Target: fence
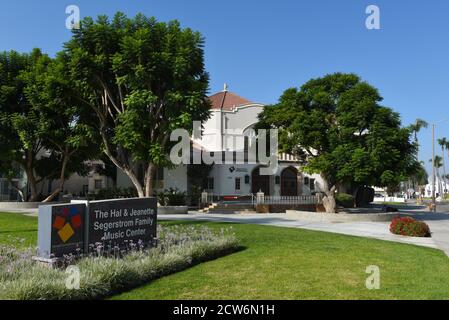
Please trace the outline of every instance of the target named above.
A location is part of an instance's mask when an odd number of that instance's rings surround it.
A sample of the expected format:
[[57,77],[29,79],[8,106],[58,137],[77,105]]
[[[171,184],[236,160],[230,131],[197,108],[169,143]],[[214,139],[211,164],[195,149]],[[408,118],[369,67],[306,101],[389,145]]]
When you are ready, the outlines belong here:
[[16,201],[20,198],[17,192],[13,187],[12,189],[10,182],[5,178],[0,178],[0,201]]
[[318,195],[304,195],[300,196],[263,196],[257,198],[257,204],[276,205],[313,205],[321,203],[322,198]]
[[315,195],[288,196],[266,196],[262,193],[252,194],[241,196],[232,196],[226,197],[210,194],[204,191],[201,196],[201,202],[202,204],[218,202],[226,202],[245,203],[249,203],[253,205],[257,204],[278,205],[314,205],[322,203],[322,198],[319,194]]

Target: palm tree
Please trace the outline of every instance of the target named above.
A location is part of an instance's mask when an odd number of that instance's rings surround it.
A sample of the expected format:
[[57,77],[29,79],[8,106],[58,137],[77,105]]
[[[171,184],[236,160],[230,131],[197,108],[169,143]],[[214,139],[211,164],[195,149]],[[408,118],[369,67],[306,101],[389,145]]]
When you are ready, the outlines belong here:
[[[443,178],[444,186],[446,183],[446,177],[445,160],[445,151],[448,144],[448,140],[444,137],[445,138],[438,139],[438,143],[441,147],[442,148],[442,152],[443,156],[442,156],[443,174]],[[444,189],[443,192],[444,195],[446,193]]]
[[[442,157],[441,157],[437,155],[434,160],[433,163],[434,168],[435,166],[436,171],[436,175],[439,179],[440,183],[439,190],[441,191],[442,186],[441,185],[440,171],[439,169],[443,166],[442,161]],[[435,182],[434,180],[433,185],[436,185],[436,181]],[[432,159],[430,159],[431,164],[432,163]]]
[[426,128],[428,127],[428,123],[424,120],[417,118],[419,119],[416,119],[415,123],[409,126],[410,129],[414,136],[415,143],[418,145],[418,134],[422,128]]
[[[428,127],[428,123],[424,120],[419,118],[415,120],[415,123],[409,126],[410,131],[413,135],[414,137],[414,141],[416,148],[416,158],[419,162],[419,147],[418,134],[421,130],[422,128],[426,128]],[[422,202],[423,185],[419,185],[420,195],[418,201],[419,203]]]
[[429,183],[427,170],[426,171],[424,162],[420,162],[419,165],[416,170],[409,178],[411,182],[413,188],[415,191],[418,186],[419,194],[418,202],[419,204],[422,199],[423,194],[424,196],[424,188],[423,186],[427,185]]
[[[449,139],[446,144],[445,148],[448,152],[448,158],[449,156]],[[449,180],[449,174],[445,174],[445,175],[444,177],[446,182],[448,182]]]

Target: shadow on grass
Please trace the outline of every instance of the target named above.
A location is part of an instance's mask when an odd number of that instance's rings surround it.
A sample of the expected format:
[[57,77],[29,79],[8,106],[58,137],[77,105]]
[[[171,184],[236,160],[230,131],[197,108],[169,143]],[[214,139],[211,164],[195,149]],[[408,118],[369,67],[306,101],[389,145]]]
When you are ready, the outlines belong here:
[[0,234],[10,234],[24,232],[36,232],[39,230],[35,229],[15,229],[17,230],[12,230],[0,231]]
[[202,263],[210,262],[215,260],[241,252],[248,248],[244,246],[239,246],[234,248],[230,248],[219,252],[214,253],[205,257],[195,259],[194,258],[190,264],[181,265],[178,267],[173,269],[168,272],[163,272],[153,279],[145,280],[137,284],[131,284],[127,287],[115,290],[108,295],[103,297],[103,299],[109,299],[117,295],[141,288],[150,284],[154,281],[173,274],[184,271]]

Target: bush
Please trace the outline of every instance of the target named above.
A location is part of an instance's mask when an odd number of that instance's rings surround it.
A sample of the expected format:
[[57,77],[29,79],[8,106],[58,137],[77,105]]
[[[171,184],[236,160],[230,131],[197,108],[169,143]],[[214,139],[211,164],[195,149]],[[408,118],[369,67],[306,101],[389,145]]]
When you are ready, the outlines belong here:
[[337,205],[341,206],[345,208],[350,208],[354,207],[354,203],[355,199],[352,195],[344,193],[338,193],[336,196],[336,201]]
[[187,268],[195,264],[216,258],[235,251],[239,249],[239,243],[234,234],[228,230],[213,231],[208,227],[188,226],[178,226],[162,227],[158,226],[159,244],[157,248],[143,250],[138,248],[125,254],[122,258],[92,254],[72,263],[80,269],[80,289],[67,289],[66,284],[68,275],[63,267],[51,269],[31,260],[35,250],[29,249],[25,251],[0,245],[0,300],[8,299],[23,300],[58,299],[64,300],[71,299],[95,299],[102,298],[131,289],[155,279]]
[[128,187],[130,188],[107,188],[99,190],[97,194],[89,195],[89,198],[95,200],[117,199],[120,198],[134,198],[138,196],[137,193],[136,189],[132,187]]
[[181,192],[177,189],[175,188],[170,188],[158,193],[157,195],[158,201],[161,206],[185,206],[186,202],[187,196],[185,192]]
[[418,237],[430,237],[431,235],[429,227],[426,223],[419,221],[414,220],[413,218],[407,217],[397,217],[392,220],[390,227],[390,232],[394,234],[405,236]]

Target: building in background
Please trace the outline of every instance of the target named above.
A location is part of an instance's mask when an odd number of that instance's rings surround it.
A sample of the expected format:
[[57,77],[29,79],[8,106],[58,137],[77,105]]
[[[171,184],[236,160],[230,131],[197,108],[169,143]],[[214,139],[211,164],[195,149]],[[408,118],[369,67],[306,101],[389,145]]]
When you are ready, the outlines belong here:
[[[260,169],[265,165],[261,163],[237,163],[215,164],[211,167],[209,174],[203,178],[202,189],[213,195],[222,196],[244,196],[262,191],[267,195],[289,196],[304,195],[309,195],[322,191],[322,181],[319,175],[310,175],[303,172],[299,163],[294,156],[286,154],[279,154],[279,166],[274,175],[260,175]],[[258,116],[265,106],[259,103],[255,103],[229,91],[226,84],[224,90],[210,96],[211,106],[211,117],[202,124],[203,128],[201,137],[192,137],[193,152],[210,152],[221,155],[223,159],[243,159],[247,160],[252,140],[256,134],[254,128],[258,120]],[[133,188],[132,182],[121,170],[117,168],[116,182],[104,175],[104,163],[100,161],[85,161],[90,170],[86,176],[74,174],[66,181],[60,198],[85,197],[90,194],[97,194],[101,189],[116,188]],[[158,168],[154,178],[154,187],[156,191],[168,189],[176,189],[183,192],[190,193],[192,189],[192,182],[189,178],[188,165],[181,165],[173,168]],[[0,201],[20,201],[17,193],[8,181],[0,177]],[[59,180],[46,180],[38,184],[38,189],[43,197],[50,194],[59,184]],[[12,182],[25,192],[23,197],[27,198],[26,176],[23,174]],[[144,177],[143,165],[137,177],[143,182]]]
[[[322,190],[322,181],[319,175],[311,175],[303,173],[299,162],[291,155],[279,154],[279,166],[276,173],[272,175],[260,175],[260,169],[264,164],[247,163],[241,164],[232,163],[224,164],[214,164],[208,176],[204,178],[204,190],[211,194],[219,196],[244,196],[262,191],[267,195],[292,196],[313,194]],[[211,106],[211,117],[202,124],[203,130],[200,138],[192,137],[193,152],[212,152],[213,156],[220,153],[222,158],[235,159],[247,159],[248,151],[251,147],[251,139],[256,133],[254,128],[258,120],[258,116],[265,106],[259,103],[252,102],[229,91],[226,84],[224,90],[210,96]],[[189,192],[190,188],[187,165],[182,165],[172,169],[164,168],[159,170],[155,178],[156,182],[156,190],[175,188],[181,191]],[[132,187],[130,179],[118,169],[117,178],[117,187]],[[143,170],[141,179],[143,182]]]

